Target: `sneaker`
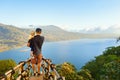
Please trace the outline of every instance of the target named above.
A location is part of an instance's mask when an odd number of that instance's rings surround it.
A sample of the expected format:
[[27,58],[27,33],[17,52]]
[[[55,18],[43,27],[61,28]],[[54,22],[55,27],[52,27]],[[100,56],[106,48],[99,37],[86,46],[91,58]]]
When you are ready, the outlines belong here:
[[40,76],[42,74],[39,73],[36,75]]
[[33,76],[36,76],[36,73],[34,73]]

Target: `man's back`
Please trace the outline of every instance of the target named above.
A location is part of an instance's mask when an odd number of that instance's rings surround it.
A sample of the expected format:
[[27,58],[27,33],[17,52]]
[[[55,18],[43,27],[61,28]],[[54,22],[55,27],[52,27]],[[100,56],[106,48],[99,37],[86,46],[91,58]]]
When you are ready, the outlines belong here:
[[42,46],[44,39],[44,37],[39,35],[38,35],[34,36],[34,37],[32,41],[34,47],[33,48],[33,53],[35,54],[37,54],[41,53]]

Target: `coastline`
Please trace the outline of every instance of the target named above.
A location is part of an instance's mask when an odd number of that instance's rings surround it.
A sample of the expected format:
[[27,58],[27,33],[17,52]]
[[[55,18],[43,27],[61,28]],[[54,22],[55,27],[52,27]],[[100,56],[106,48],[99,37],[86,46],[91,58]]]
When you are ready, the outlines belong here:
[[11,46],[8,47],[8,46],[3,49],[0,49],[0,53],[6,51],[13,49],[17,49],[22,47],[25,46],[26,46],[24,42],[24,45],[20,45],[19,43],[19,46],[15,45]]

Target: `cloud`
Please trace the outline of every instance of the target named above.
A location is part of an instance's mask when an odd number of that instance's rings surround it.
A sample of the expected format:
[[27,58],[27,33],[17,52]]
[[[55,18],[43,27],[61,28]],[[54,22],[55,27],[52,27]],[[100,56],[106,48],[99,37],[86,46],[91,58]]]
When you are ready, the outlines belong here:
[[113,25],[109,27],[108,27],[106,31],[108,32],[115,33],[120,33],[120,25]]
[[113,33],[120,34],[120,25],[113,25],[108,27],[104,26],[92,27],[82,28],[84,27],[78,27],[76,28],[72,27],[68,27],[68,26],[62,29],[64,29],[68,31],[76,32],[83,33]]

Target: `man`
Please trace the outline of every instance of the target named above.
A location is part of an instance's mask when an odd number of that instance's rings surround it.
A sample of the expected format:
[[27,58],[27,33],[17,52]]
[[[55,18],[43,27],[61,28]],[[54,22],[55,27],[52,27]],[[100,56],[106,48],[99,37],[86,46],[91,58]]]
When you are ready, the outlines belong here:
[[[41,61],[42,61],[42,53],[41,52],[42,45],[44,41],[44,37],[39,34],[41,34],[42,30],[39,28],[36,29],[36,36],[34,36],[35,37],[29,40],[27,45],[28,47],[32,47],[33,48],[33,56],[35,56],[31,59],[32,67],[35,76],[36,75],[36,70],[39,76],[40,74]],[[37,67],[38,69],[37,70],[35,69],[35,64],[37,64]],[[37,71],[38,70],[38,71]]]

